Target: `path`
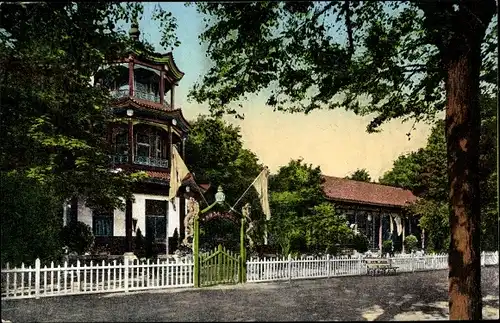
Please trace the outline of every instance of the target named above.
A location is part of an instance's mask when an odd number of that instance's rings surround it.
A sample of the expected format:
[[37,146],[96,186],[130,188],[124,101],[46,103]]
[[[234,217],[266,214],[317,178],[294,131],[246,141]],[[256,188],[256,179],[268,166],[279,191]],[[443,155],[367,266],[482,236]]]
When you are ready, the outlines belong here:
[[[248,284],[235,286],[222,286],[200,289],[183,289],[146,292],[55,297],[36,299],[2,301],[1,318],[13,322],[47,322],[132,321],[136,322],[159,321],[262,321],[379,320],[398,320],[447,319],[447,271],[408,273],[382,277],[361,276],[273,283]],[[499,267],[483,268],[482,275],[484,310],[484,318],[499,318]]]

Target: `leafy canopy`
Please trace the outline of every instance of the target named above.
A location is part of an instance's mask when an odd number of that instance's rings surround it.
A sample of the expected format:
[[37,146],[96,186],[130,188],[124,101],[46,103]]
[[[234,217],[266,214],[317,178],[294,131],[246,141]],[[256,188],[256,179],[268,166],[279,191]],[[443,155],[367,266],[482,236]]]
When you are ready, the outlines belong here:
[[351,176],[348,176],[345,178],[358,181],[371,182],[371,178],[367,170],[365,169],[358,169],[352,173]]
[[[418,120],[432,119],[436,112],[444,108],[444,79],[446,74],[441,63],[454,54],[447,49],[455,35],[453,30],[442,31],[441,26],[476,13],[469,3],[459,5],[460,9],[451,3],[420,1],[403,2],[353,1],[320,2],[291,2],[196,3],[197,10],[205,15],[205,29],[200,36],[200,41],[208,45],[208,56],[214,64],[202,80],[193,87],[190,97],[200,103],[207,102],[213,114],[231,113],[241,117],[233,103],[242,104],[247,94],[262,92],[267,98],[267,104],[275,110],[307,113],[315,109],[343,107],[360,115],[376,114],[368,127],[368,131],[376,131],[383,122],[393,118],[414,118]],[[484,85],[496,83],[497,32],[494,18],[482,43],[483,71],[480,77]]]
[[313,168],[312,165],[303,164],[301,160],[291,160],[288,165],[282,166],[276,175],[272,175],[270,179],[270,204],[272,216],[269,222],[269,231],[275,244],[279,245],[282,254],[305,252],[335,252],[339,244],[345,243],[351,238],[352,232],[348,226],[345,217],[336,213],[333,205],[325,200],[321,186],[322,182],[321,171],[319,167]]

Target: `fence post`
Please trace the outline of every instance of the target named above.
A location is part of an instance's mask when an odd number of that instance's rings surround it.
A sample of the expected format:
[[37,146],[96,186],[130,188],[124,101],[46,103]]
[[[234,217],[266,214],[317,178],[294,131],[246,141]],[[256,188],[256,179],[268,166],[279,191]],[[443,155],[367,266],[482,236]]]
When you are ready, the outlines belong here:
[[481,266],[485,266],[485,253],[483,250],[481,253]]
[[128,293],[129,291],[129,268],[128,264],[129,260],[127,257],[124,257],[124,283],[125,293]]
[[327,277],[330,278],[330,270],[331,272],[330,265],[330,254],[327,254],[326,258],[327,264]]
[[292,269],[291,271],[292,259],[291,254],[289,254],[288,257],[288,274],[289,282],[291,281],[292,277]]
[[[362,258],[361,254],[358,254],[358,271],[359,275],[360,275],[364,274],[362,272]],[[392,258],[391,260],[391,265],[392,263]]]
[[414,268],[415,266],[414,261],[415,263],[415,259],[413,255],[414,254],[410,254],[411,271],[414,272]]
[[38,299],[40,298],[40,287],[41,271],[40,272],[41,265],[40,260],[38,257],[35,261],[35,298]]

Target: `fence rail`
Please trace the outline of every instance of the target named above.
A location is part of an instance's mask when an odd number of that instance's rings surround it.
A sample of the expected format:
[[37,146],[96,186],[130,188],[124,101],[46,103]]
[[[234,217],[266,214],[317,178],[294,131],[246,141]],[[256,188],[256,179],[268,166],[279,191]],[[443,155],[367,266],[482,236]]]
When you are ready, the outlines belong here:
[[[121,292],[194,286],[194,263],[192,257],[186,257],[175,261],[159,259],[155,262],[126,261],[122,263],[117,261],[85,264],[80,263],[59,265],[41,266],[39,258],[35,262],[35,267],[23,265],[19,268],[6,268],[1,270],[1,299],[36,298],[50,296],[101,293]],[[299,258],[285,257],[258,259],[251,259],[246,262],[247,271],[246,276],[248,282],[258,282],[360,275],[366,274],[366,264],[363,256],[353,257],[332,257],[327,255],[322,257],[303,257]],[[398,266],[398,272],[409,272],[444,269],[448,267],[448,255],[399,255],[389,258],[393,266]],[[481,252],[481,265],[499,265],[499,256],[498,252]]]
[[193,260],[188,258],[180,262],[171,262],[163,260],[141,262],[137,260],[118,264],[116,260],[110,263],[103,262],[99,263],[81,264],[79,261],[71,266],[66,263],[62,266],[40,266],[40,260],[36,259],[34,268],[30,266],[12,269],[8,268],[2,269],[2,291],[1,295],[3,299],[25,298],[66,295],[98,293],[123,292],[142,290],[182,287],[193,287]]

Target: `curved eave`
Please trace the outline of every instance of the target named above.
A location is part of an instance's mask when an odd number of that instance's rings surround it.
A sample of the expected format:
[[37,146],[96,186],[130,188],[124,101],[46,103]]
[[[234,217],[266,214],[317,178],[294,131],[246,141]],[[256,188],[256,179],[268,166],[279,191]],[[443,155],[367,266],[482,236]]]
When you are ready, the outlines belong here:
[[131,53],[139,59],[151,64],[156,65],[167,65],[168,69],[167,73],[177,82],[181,80],[185,74],[185,73],[180,70],[176,64],[171,51],[165,54],[156,53],[156,52],[150,54],[142,52],[136,50],[132,50]]
[[[177,126],[183,131],[187,133],[191,128],[190,124],[185,118],[182,113],[182,109],[168,110],[159,104],[151,103],[143,100],[139,100],[134,98],[129,97],[125,97],[113,101],[113,107],[115,111],[120,113],[126,114],[126,108],[132,107],[152,117],[156,117],[167,120],[175,119],[177,122]],[[117,109],[124,109],[122,111]]]

